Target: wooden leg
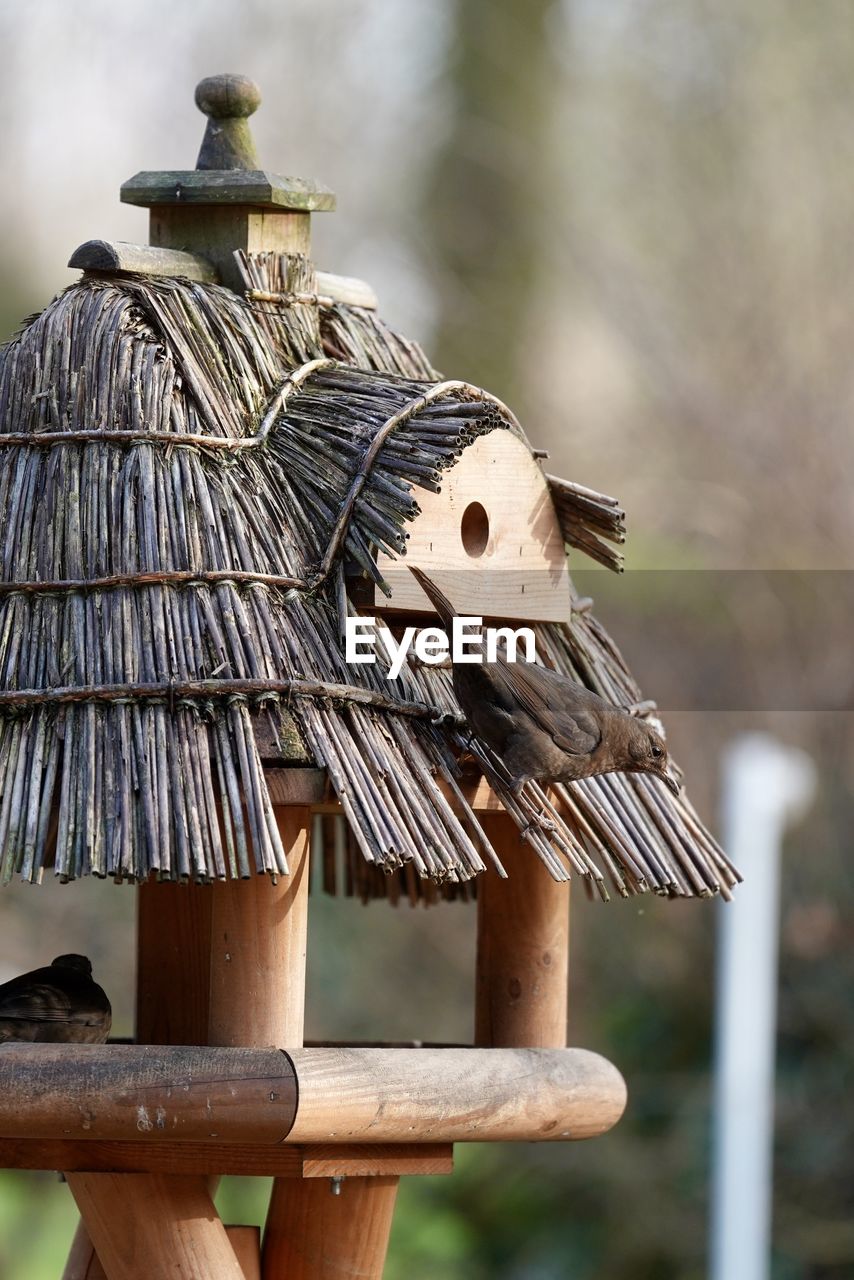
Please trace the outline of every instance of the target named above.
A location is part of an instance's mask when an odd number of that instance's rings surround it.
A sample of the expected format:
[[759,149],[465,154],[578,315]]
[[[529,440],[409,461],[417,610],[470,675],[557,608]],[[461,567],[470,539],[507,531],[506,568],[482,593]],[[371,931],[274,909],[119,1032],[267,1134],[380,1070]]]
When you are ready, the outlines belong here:
[[[292,1280],[338,1276],[381,1277],[398,1181],[397,1177],[347,1178],[338,1184],[341,1194],[332,1196],[328,1179],[277,1179],[274,1185],[265,1228],[262,1261],[263,1280]],[[285,1046],[301,1046],[303,1037],[307,894],[307,845],[310,821],[308,811],[284,807],[276,812],[292,872],[289,896],[275,908],[275,927],[265,931],[276,938],[274,954],[260,963],[259,970],[272,970],[269,990],[275,1002],[269,1026],[259,1020],[252,1030],[257,1039],[238,1043],[272,1043]],[[215,925],[212,992],[222,974],[224,1006],[241,997],[232,971],[216,953],[223,945],[223,930]],[[248,972],[243,984],[245,990],[254,979],[256,958],[250,957]],[[234,986],[234,997],[226,995],[225,987]],[[238,1018],[257,1018],[258,1014],[246,1013]]]
[[[304,1027],[309,865],[310,810],[302,807],[277,807],[277,819],[291,874],[274,886],[266,877],[214,885],[211,930],[210,1007],[207,1043],[220,1045],[298,1047],[303,1043]],[[299,1204],[304,1194],[302,1180],[290,1179],[275,1182],[266,1231],[278,1215],[281,1202]]]
[[[292,873],[275,887],[265,876],[210,887],[150,883],[139,889],[137,1000],[137,1042],[162,1044],[301,1045],[303,1037],[308,880],[308,837],[310,818],[308,809],[281,809],[280,826]],[[244,1253],[242,1268],[212,1205],[207,1179],[149,1178],[143,1175],[71,1175],[73,1192],[86,1217],[99,1253],[103,1246],[109,1280],[156,1277],[159,1253],[148,1253],[144,1237],[133,1239],[140,1269],[132,1272],[121,1252],[121,1239],[112,1239],[105,1225],[113,1215],[117,1230],[124,1221],[130,1238],[139,1212],[137,1203],[120,1198],[131,1194],[160,1212],[157,1228],[177,1259],[193,1259],[183,1271],[170,1270],[168,1275],[229,1280],[236,1274],[252,1280],[261,1273],[256,1234],[254,1265],[244,1230],[234,1236]],[[79,1267],[99,1265],[85,1227],[81,1223],[69,1261],[76,1269],[66,1280],[88,1280],[90,1273]],[[91,1280],[105,1273],[91,1270]]]
[[260,1229],[254,1225],[226,1225],[225,1230],[242,1270],[245,1280],[261,1280],[260,1247]]
[[362,1280],[381,1280],[385,1261],[399,1179],[393,1175],[372,1177],[347,1177],[338,1182],[325,1179],[306,1179],[299,1186],[299,1194],[293,1195],[287,1182],[280,1181],[275,1185],[263,1246],[263,1278],[269,1280],[340,1280],[346,1277],[358,1277]]
[[209,1014],[212,890],[208,885],[161,883],[152,881],[139,887],[137,919],[136,1039],[138,1043],[169,1045],[202,1045],[206,1044]]
[[[212,895],[208,886],[158,883],[153,879],[137,889],[137,953],[136,1038],[139,1043],[170,1045],[197,1045],[206,1043],[209,1003]],[[104,1269],[98,1269],[97,1258],[88,1263],[90,1271],[80,1270],[87,1253],[91,1259],[95,1251],[81,1222],[75,1237],[63,1280],[98,1280]],[[97,1183],[89,1185],[90,1198],[96,1195]]]
[[569,883],[556,883],[530,848],[522,840],[514,823],[504,814],[482,814],[482,822],[509,876],[505,881],[489,870],[478,882],[478,912],[475,1044],[484,1047],[566,1047],[568,974],[566,960],[569,932]]
[[227,1046],[300,1047],[303,1043],[309,865],[308,854],[310,811],[299,806],[277,809],[279,826],[291,873],[275,885],[264,875],[245,881],[230,881],[212,886],[209,1025],[204,1043]]
[[82,1219],[77,1228],[63,1275],[62,1280],[106,1280],[106,1274],[101,1265]]
[[[108,1280],[107,1274],[102,1266],[82,1218],[78,1225],[63,1275],[62,1280]],[[260,1257],[260,1235],[258,1226],[226,1226],[226,1234],[246,1280],[261,1280]]]
[[245,1278],[202,1178],[133,1174],[94,1174],[68,1173],[68,1182],[108,1280],[233,1280]]

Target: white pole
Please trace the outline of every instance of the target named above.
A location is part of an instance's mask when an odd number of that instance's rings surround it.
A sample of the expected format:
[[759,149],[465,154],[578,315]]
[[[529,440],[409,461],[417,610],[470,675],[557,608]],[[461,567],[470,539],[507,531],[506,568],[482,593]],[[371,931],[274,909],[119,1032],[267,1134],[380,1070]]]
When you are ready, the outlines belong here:
[[720,904],[719,912],[715,1040],[714,1137],[710,1247],[710,1280],[768,1280],[770,1252],[780,857],[785,826],[807,808],[815,790],[815,771],[811,759],[801,750],[785,746],[767,734],[742,735],[727,748],[723,761],[723,844],[744,877],[744,884],[736,889],[733,902]]

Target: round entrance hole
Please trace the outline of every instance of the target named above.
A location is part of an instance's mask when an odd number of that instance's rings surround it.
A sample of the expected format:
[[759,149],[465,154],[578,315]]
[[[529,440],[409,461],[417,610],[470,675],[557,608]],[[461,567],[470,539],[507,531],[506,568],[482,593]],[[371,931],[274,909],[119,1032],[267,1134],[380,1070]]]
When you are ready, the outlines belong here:
[[472,502],[464,511],[461,522],[461,538],[465,551],[470,557],[475,558],[482,556],[487,547],[490,532],[488,515],[484,507],[479,502]]

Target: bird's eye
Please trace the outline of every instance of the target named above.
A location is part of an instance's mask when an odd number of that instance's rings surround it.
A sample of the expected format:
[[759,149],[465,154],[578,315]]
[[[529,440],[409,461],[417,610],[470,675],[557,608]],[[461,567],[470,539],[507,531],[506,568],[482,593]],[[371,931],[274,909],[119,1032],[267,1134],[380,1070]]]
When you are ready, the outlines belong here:
[[653,757],[657,759],[661,757],[663,753],[661,747],[654,745],[652,747],[652,753]]

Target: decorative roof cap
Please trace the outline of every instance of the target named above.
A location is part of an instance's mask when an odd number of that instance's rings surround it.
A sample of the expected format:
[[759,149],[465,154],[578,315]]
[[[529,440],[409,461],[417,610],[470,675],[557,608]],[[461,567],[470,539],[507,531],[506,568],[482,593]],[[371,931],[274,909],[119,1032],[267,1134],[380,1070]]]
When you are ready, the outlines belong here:
[[260,89],[250,78],[234,74],[221,74],[204,79],[196,86],[195,101],[208,120],[195,171],[140,171],[121,186],[120,198],[123,202],[141,206],[180,204],[236,204],[288,211],[309,212],[332,211],[337,200],[331,190],[309,179],[280,175],[260,169],[248,120],[261,102]]

